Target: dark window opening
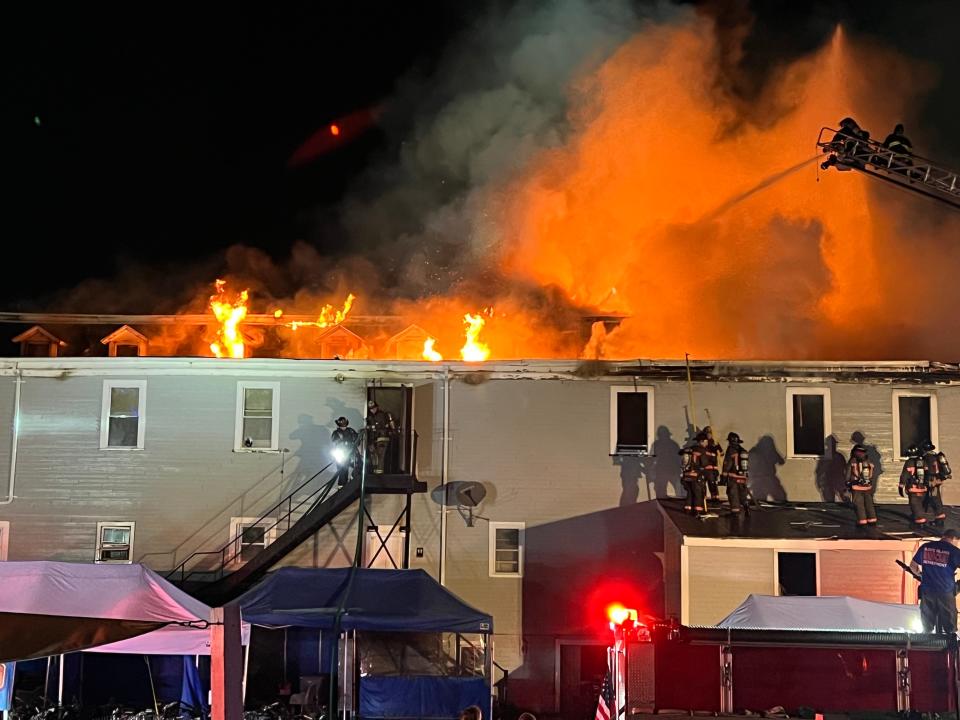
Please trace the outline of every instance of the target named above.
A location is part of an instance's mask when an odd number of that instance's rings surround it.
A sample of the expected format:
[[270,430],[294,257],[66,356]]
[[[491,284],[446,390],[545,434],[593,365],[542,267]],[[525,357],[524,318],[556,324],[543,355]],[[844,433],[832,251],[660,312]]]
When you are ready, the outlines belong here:
[[825,434],[824,395],[796,394],[792,396],[793,436],[793,450],[795,455],[823,455],[824,450]]
[[118,344],[116,347],[116,357],[134,357],[139,356],[139,347],[136,345],[132,345]]
[[778,552],[778,572],[779,594],[783,596],[817,596],[816,553]]
[[616,394],[617,431],[616,446],[616,452],[627,454],[648,452],[648,392],[621,392]]
[[901,457],[906,457],[906,449],[913,445],[919,446],[924,440],[932,440],[931,433],[931,397],[902,396],[898,398],[899,412],[899,444]]

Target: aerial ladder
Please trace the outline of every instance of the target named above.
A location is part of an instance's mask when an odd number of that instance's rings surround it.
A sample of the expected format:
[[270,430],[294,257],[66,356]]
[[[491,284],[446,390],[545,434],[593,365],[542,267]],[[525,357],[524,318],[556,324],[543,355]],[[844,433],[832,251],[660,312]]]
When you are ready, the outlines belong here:
[[902,188],[940,201],[956,209],[960,209],[960,173],[938,165],[927,159],[917,155],[898,152],[874,140],[856,137],[841,130],[823,127],[819,133],[817,145],[828,156],[821,166],[824,170],[832,166],[842,171],[855,170],[898,186]]

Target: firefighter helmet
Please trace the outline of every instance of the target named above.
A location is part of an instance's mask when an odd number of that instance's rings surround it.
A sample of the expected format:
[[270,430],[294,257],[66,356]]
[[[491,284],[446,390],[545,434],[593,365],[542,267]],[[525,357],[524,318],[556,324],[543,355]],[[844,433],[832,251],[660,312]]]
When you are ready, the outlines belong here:
[[695,439],[696,443],[709,440],[709,437],[706,432],[701,431],[696,434]]
[[335,420],[335,424],[340,428],[348,427],[349,423],[348,418],[341,416]]
[[858,127],[857,123],[853,118],[848,116],[842,119],[839,123],[840,128]]
[[739,435],[735,432],[728,432],[727,441],[731,443],[739,445],[742,441]]
[[920,454],[920,449],[915,443],[906,448],[905,452],[908,457],[916,456]]
[[369,400],[368,403],[368,409],[373,410],[371,409],[378,408],[378,406],[375,400]]
[[929,452],[936,449],[936,446],[928,439],[923,441],[920,448],[922,452]]

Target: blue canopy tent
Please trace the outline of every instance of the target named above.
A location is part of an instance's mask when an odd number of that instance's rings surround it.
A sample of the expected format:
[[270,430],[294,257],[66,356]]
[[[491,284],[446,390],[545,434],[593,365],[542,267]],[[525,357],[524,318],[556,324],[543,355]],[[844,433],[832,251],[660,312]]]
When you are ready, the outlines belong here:
[[[266,628],[312,628],[328,633],[333,630],[338,607],[343,606],[337,656],[349,658],[355,672],[343,672],[342,701],[347,708],[357,708],[361,718],[455,718],[464,707],[475,704],[491,712],[490,668],[492,661],[488,639],[493,630],[492,617],[464,603],[422,570],[355,569],[353,583],[349,583],[350,568],[324,569],[280,568],[232,603],[240,605],[244,621]],[[385,657],[393,664],[399,654],[390,649],[380,653],[386,642],[397,642],[397,638],[432,637],[439,639],[442,634],[453,634],[455,650],[442,670],[419,653],[423,646],[406,645],[406,656],[417,660],[384,670]],[[483,636],[481,656],[472,656],[482,667],[482,672],[465,672],[460,638],[476,634]],[[355,694],[350,679],[359,674],[359,686]],[[332,637],[320,641],[326,646]],[[432,670],[422,671],[429,664]]]

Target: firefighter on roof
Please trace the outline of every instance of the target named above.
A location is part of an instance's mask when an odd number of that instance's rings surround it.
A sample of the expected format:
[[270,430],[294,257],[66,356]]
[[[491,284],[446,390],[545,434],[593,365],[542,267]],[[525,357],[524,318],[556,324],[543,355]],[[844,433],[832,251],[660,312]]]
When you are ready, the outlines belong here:
[[851,492],[859,526],[876,525],[877,519],[873,499],[874,465],[868,460],[866,448],[859,443],[853,446],[848,464],[847,481],[847,487]]
[[743,448],[741,439],[737,433],[731,432],[727,435],[728,447],[723,461],[722,472],[722,478],[726,483],[728,499],[732,513],[739,513],[743,510],[748,511],[749,506],[747,484],[749,463],[747,450]]
[[706,446],[707,437],[701,433],[696,437],[696,444],[688,446],[680,450],[681,460],[681,483],[686,492],[685,511],[694,515],[700,515],[705,511],[704,498],[704,483],[698,465],[698,456],[701,449],[701,436],[703,446]]
[[952,471],[943,452],[937,452],[934,444],[930,440],[926,440],[921,444],[921,448],[928,487],[927,500],[927,509],[933,513],[933,519],[935,523],[941,524],[946,517],[941,496],[941,485],[952,477]]
[[706,458],[704,468],[704,478],[708,487],[711,501],[717,503],[719,502],[718,478],[719,476],[719,457],[723,452],[722,447],[715,441],[711,426],[706,426],[703,431],[707,438],[707,443],[705,452]]
[[366,423],[368,455],[375,474],[383,474],[385,470],[387,451],[397,431],[395,421],[390,413],[379,408],[375,400],[369,400],[368,405],[368,411]]
[[907,497],[913,522],[921,526],[927,523],[925,515],[925,506],[927,502],[928,486],[923,455],[917,445],[913,445],[906,449],[907,458],[901,473],[898,492],[901,497]]

